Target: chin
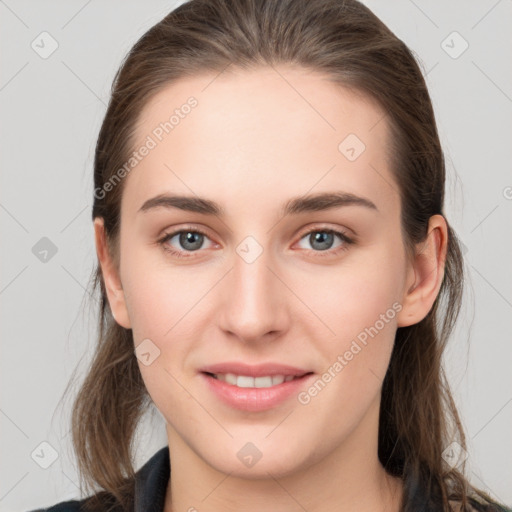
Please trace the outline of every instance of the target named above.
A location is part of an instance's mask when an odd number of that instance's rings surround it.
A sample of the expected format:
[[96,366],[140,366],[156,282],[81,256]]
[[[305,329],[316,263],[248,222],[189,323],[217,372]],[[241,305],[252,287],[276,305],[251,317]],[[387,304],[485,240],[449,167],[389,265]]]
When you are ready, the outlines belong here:
[[[289,444],[285,446],[274,446],[267,441],[266,446],[260,446],[264,443],[246,441],[232,443],[230,447],[222,446],[218,452],[212,453],[203,453],[202,457],[206,463],[218,471],[233,477],[252,480],[267,479],[272,477],[279,478],[291,475],[314,463],[313,456],[309,457],[305,454],[297,452],[297,448]],[[250,439],[250,436],[245,438]]]

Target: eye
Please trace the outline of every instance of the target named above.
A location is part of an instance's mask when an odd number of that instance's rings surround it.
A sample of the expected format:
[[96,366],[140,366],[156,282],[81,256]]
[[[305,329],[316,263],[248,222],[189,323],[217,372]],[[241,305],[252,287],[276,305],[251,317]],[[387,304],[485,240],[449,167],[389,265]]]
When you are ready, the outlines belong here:
[[[321,256],[325,256],[337,254],[342,251],[347,250],[348,245],[355,243],[353,239],[349,237],[343,232],[330,229],[315,229],[307,232],[302,236],[301,241],[304,239],[312,246],[314,252],[322,252],[325,254],[318,254]],[[333,243],[335,242],[336,236],[341,242],[333,248]],[[307,247],[301,247],[307,249]]]
[[[205,238],[208,238],[204,232],[196,228],[192,229],[183,229],[166,234],[157,242],[167,251],[179,258],[187,256],[182,253],[186,252],[195,252],[202,248]],[[176,239],[175,244],[178,244],[178,250],[174,249],[175,246],[170,245],[173,239]]]
[[[203,246],[205,239],[209,239],[206,233],[197,228],[186,228],[165,234],[157,243],[162,246],[164,250],[170,253],[177,258],[185,258],[190,257],[186,253],[198,252]],[[300,241],[305,239],[314,247],[311,249],[307,249],[319,254],[319,256],[331,256],[348,249],[348,245],[355,243],[355,241],[343,232],[330,229],[314,229],[302,234]],[[333,248],[333,243],[337,237],[341,242]],[[175,246],[172,244],[173,238]]]

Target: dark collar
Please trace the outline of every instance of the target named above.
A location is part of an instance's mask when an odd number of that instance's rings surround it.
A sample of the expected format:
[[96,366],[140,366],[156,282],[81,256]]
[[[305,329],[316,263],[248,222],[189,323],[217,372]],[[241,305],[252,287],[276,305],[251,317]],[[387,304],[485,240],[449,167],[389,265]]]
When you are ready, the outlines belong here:
[[135,497],[134,512],[164,512],[165,497],[170,475],[170,468],[169,447],[165,446],[154,454],[136,473],[135,490]]

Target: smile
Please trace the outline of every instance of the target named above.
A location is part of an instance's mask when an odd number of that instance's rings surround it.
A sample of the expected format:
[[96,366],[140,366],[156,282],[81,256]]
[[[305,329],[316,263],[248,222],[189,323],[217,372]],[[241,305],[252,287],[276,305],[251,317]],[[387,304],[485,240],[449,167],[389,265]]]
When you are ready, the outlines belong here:
[[278,375],[254,377],[242,375],[236,375],[232,373],[209,374],[216,379],[227,383],[228,384],[242,388],[267,388],[279,385],[284,382],[288,382],[299,377],[290,375]]

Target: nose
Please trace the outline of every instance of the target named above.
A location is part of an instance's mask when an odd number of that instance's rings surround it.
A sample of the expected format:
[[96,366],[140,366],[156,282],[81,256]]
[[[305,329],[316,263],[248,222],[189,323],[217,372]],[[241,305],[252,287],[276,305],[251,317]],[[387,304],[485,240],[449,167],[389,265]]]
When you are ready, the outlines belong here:
[[232,258],[232,269],[223,281],[221,293],[225,300],[220,300],[221,308],[218,316],[220,325],[224,332],[246,343],[251,343],[274,339],[283,333],[288,328],[290,315],[288,310],[291,293],[283,282],[269,253],[256,243],[239,245]]

